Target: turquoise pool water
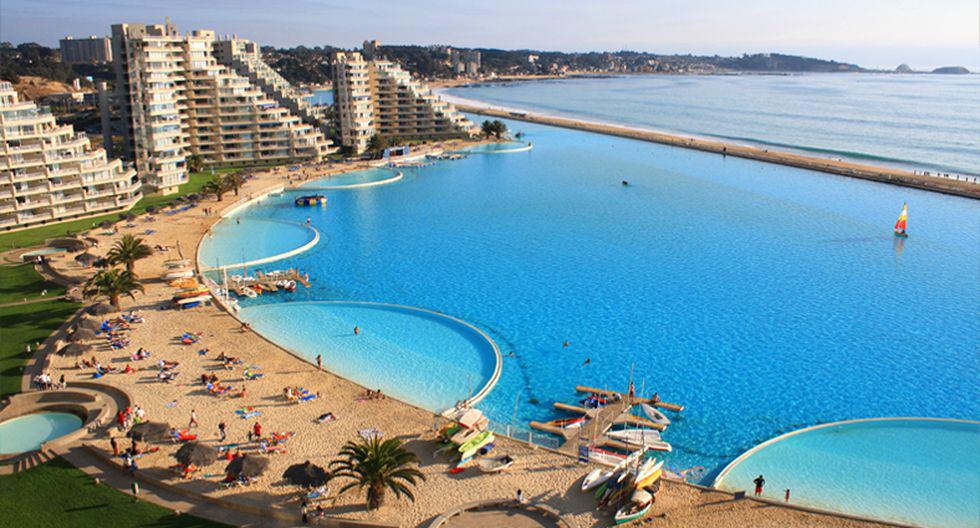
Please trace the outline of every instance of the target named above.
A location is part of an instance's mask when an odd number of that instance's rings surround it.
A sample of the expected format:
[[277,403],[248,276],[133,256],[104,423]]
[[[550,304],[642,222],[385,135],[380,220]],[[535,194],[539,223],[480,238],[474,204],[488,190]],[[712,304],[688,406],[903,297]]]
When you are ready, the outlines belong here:
[[[479,406],[500,422],[519,424],[557,417],[552,401],[576,402],[576,383],[625,390],[632,364],[637,387],[688,406],[663,436],[675,446],[668,463],[680,467],[703,465],[716,472],[742,453],[768,439],[810,425],[870,416],[927,416],[975,419],[980,415],[977,344],[980,339],[980,205],[978,201],[578,131],[508,122],[510,130],[525,132],[535,149],[517,154],[476,156],[405,171],[405,178],[390,185],[324,192],[331,201],[311,217],[322,238],[312,250],[265,268],[298,267],[312,276],[312,288],[242,301],[244,319],[257,322],[265,312],[278,314],[277,331],[310,356],[323,346],[311,332],[328,316],[296,301],[371,301],[421,307],[455,316],[487,332],[503,349],[503,369],[498,384]],[[350,377],[393,394],[411,376],[422,386],[440,382],[444,374],[423,362],[409,370],[380,356]],[[243,218],[302,223],[311,211],[292,206],[293,191],[243,211]],[[265,238],[241,231],[222,260],[238,259],[236,243],[269,253],[281,243],[272,231]],[[909,239],[896,239],[890,230],[904,202],[910,205]],[[452,396],[412,400],[433,410],[467,395],[461,383]],[[426,346],[433,363],[454,363],[452,351]],[[334,341],[332,354],[342,355],[347,343]],[[414,343],[412,326],[395,329]],[[360,354],[344,360],[361,366]]]
[[42,443],[51,440],[58,438],[78,429],[83,425],[82,419],[73,414],[58,412],[42,412],[22,416],[0,423],[0,453],[12,454],[39,449]]
[[[307,217],[323,218],[327,210],[321,206],[297,207],[291,199],[288,204],[297,210],[297,218],[290,221],[283,221],[256,218],[249,214],[247,210],[224,219],[213,227],[211,236],[206,236],[201,243],[199,259],[205,267],[217,267],[237,265],[276,256],[301,247],[310,242],[316,237],[316,232],[311,228],[304,225]],[[293,193],[293,199],[303,193]],[[261,243],[253,242],[261,239]]]
[[[440,315],[405,307],[342,302],[299,302],[245,307],[239,315],[250,322],[257,331],[312,362],[318,354],[322,354],[324,367],[347,378],[357,380],[371,388],[382,388],[387,394],[422,407],[445,409],[471,394],[475,395],[491,380],[497,361],[492,344],[471,327]],[[352,330],[356,327],[360,329],[356,336]],[[298,317],[304,323],[298,324],[294,321]],[[434,375],[419,375],[422,371]]]
[[866,421],[825,426],[785,437],[761,448],[733,466],[715,484],[723,489],[752,491],[753,481],[761,473],[766,480],[765,497],[783,500],[785,489],[790,488],[793,502],[845,512],[931,527],[975,527],[980,518],[980,423],[901,419],[882,421]]
[[340,188],[357,185],[364,185],[386,181],[398,176],[398,171],[385,168],[375,168],[366,170],[354,171],[330,176],[319,179],[302,186],[303,189],[310,190],[328,190],[334,188]]

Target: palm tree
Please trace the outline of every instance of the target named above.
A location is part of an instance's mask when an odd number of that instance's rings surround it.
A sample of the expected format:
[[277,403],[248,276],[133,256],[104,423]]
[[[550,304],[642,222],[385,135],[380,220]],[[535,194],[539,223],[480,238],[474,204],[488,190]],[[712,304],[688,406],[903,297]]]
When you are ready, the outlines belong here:
[[204,162],[202,156],[194,154],[188,157],[186,161],[187,161],[187,167],[190,172],[201,172],[204,167]]
[[397,497],[405,496],[414,503],[414,495],[412,491],[419,480],[424,481],[426,477],[415,467],[420,461],[417,455],[405,449],[399,439],[394,438],[383,441],[376,436],[366,440],[348,441],[340,451],[340,459],[330,462],[334,478],[341,477],[353,480],[341,488],[340,493],[354,488],[366,490],[367,510],[375,510],[383,504],[386,491],[390,489]]
[[201,191],[207,193],[214,194],[219,202],[223,200],[223,194],[230,190],[230,186],[228,180],[219,175],[214,177],[203,185]]
[[239,171],[235,171],[230,173],[225,176],[226,183],[229,188],[234,191],[235,197],[239,196],[239,192],[244,180],[243,176]]
[[150,256],[153,252],[151,247],[143,243],[143,239],[127,234],[114,244],[107,255],[107,259],[113,264],[125,264],[126,270],[130,273],[134,273],[135,263],[136,261]]
[[120,309],[120,296],[123,294],[128,294],[135,299],[134,291],[144,292],[144,288],[133,273],[129,271],[116,269],[106,269],[98,272],[86,282],[84,292],[85,296],[90,296],[105,295],[109,297],[111,303],[117,310]]
[[492,136],[494,131],[494,125],[492,121],[488,120],[484,120],[481,125],[481,135],[488,138]]

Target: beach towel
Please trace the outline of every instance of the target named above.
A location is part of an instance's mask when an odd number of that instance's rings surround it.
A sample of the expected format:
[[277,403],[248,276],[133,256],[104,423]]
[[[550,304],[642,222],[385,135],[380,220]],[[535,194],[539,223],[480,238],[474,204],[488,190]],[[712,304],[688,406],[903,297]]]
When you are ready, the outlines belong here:
[[177,400],[175,400],[165,404],[166,409],[167,408],[171,408],[175,407],[178,403]]
[[261,411],[252,411],[241,415],[242,419],[248,419],[257,416],[261,414]]
[[367,440],[374,438],[379,438],[384,434],[379,429],[375,428],[368,428],[359,430],[359,436]]

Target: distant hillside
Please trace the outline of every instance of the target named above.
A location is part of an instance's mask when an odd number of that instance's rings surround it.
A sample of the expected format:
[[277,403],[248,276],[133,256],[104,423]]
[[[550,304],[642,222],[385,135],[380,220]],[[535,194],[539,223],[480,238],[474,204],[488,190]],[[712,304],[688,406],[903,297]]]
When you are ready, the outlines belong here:
[[737,71],[790,72],[859,72],[863,69],[856,65],[806,57],[778,54],[756,54],[754,55],[746,55],[736,58],[722,58],[717,63],[719,67]]
[[960,66],[948,66],[934,69],[931,73],[938,74],[969,74],[970,72],[967,68]]

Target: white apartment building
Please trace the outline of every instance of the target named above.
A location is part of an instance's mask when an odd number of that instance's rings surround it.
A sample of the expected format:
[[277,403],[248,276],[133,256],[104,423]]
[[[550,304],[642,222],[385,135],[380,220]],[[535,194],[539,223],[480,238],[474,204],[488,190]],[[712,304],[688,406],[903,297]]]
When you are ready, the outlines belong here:
[[92,149],[87,137],[74,131],[71,125],[59,125],[49,109],[37,106],[29,101],[21,101],[10,82],[0,82],[0,225],[0,231],[11,231],[60,221],[130,209],[142,197],[140,183],[135,170],[125,166],[118,160],[108,161],[104,149]]
[[126,142],[128,155],[134,159],[145,183],[162,193],[174,192],[180,184],[187,181],[187,158],[193,155],[200,156],[203,164],[215,166],[274,164],[303,160],[318,161],[331,152],[329,141],[316,129],[303,121],[233,68],[219,62],[217,56],[223,47],[213,31],[199,30],[183,36],[169,22],[163,25],[121,24],[113,26],[113,51],[116,58],[117,92],[121,118],[127,122]]
[[371,137],[377,134],[391,138],[397,137],[403,140],[425,140],[470,137],[478,133],[478,128],[452,106],[435,95],[427,85],[412,78],[410,74],[395,63],[385,60],[365,61],[359,52],[338,52],[333,59],[335,100],[342,144],[356,153],[361,153],[366,149]]

